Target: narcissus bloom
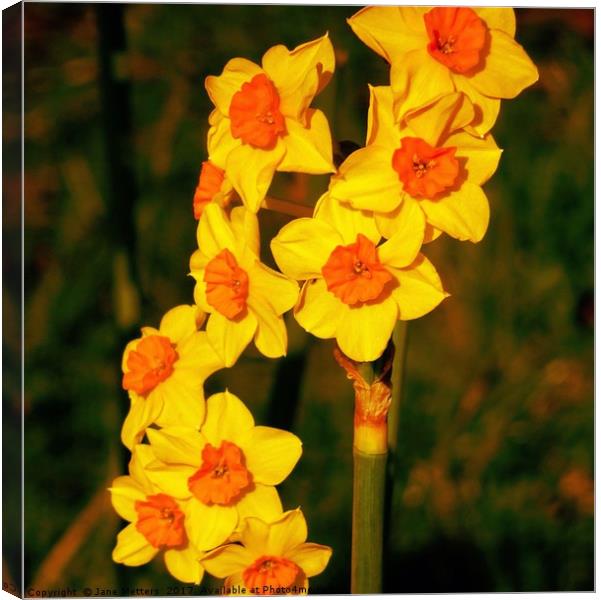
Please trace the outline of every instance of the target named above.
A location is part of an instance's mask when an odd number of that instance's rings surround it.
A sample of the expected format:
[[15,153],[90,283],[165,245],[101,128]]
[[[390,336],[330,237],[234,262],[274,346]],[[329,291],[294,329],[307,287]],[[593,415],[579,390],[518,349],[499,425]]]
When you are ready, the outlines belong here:
[[221,169],[209,161],[204,161],[202,164],[198,182],[193,199],[193,206],[194,216],[196,220],[200,219],[205,206],[210,202],[215,201],[222,207],[226,207],[230,200],[233,194],[233,188],[225,176],[225,172]]
[[333,48],[327,35],[299,46],[291,51],[282,45],[274,46],[264,54],[261,67],[243,58],[229,60],[220,76],[208,76],[204,84],[216,108],[209,117],[208,149],[211,162],[222,168],[247,207],[254,212],[258,211],[276,170],[320,174],[333,172],[331,136],[326,116],[319,110],[309,108],[314,96],[322,90],[331,77],[335,65]]
[[211,313],[208,319],[206,331],[210,341],[227,366],[232,366],[253,337],[257,348],[266,356],[273,358],[285,355],[287,345],[287,333],[282,315],[294,305],[298,296],[298,284],[261,263],[259,259],[259,235],[256,215],[240,206],[233,209],[229,221],[218,205],[210,204],[205,209],[198,225],[197,234],[199,249],[192,255],[190,263],[191,274],[196,280],[194,296],[197,304],[206,312]]
[[269,520],[280,517],[282,508],[275,486],[288,476],[301,455],[301,442],[294,434],[269,427],[255,426],[253,416],[238,398],[227,392],[211,396],[207,401],[207,415],[200,432],[192,428],[178,427],[148,430],[147,434],[157,461],[148,465],[146,474],[161,490],[179,500],[186,500],[186,532],[193,544],[200,550],[209,550],[226,541],[242,519],[248,516],[256,516]]
[[137,566],[147,563],[160,552],[164,550],[164,560],[167,568],[173,576],[183,582],[199,584],[205,572],[199,561],[202,555],[189,541],[185,528],[185,503],[159,490],[147,477],[144,470],[146,465],[155,459],[148,446],[138,445],[134,450],[129,467],[130,476],[116,477],[110,490],[112,504],[118,514],[129,523],[118,535],[116,546],[113,551],[113,561],[130,566]]
[[165,314],[158,328],[142,327],[142,337],[128,343],[123,354],[122,365],[123,374],[122,385],[129,393],[131,406],[122,428],[121,437],[123,442],[129,449],[141,439],[146,428],[153,422],[161,426],[172,424],[185,424],[198,427],[204,418],[205,405],[203,391],[203,383],[211,374],[224,367],[223,360],[218,356],[209,342],[207,333],[198,331],[205,315],[195,306],[182,305],[172,309]]
[[209,573],[220,578],[226,578],[225,587],[238,591],[245,588],[247,594],[265,595],[280,594],[305,594],[308,590],[308,578],[318,575],[326,568],[332,553],[332,548],[312,543],[306,543],[307,535],[307,527],[305,519],[300,509],[285,512],[276,522],[268,523],[258,518],[247,518],[242,526],[241,537],[241,545],[233,544],[222,546],[204,556],[203,565]]
[[400,119],[430,103],[439,96],[456,91],[465,92],[477,108],[476,120],[472,125],[478,134],[482,135],[489,131],[497,118],[502,98],[512,98],[538,80],[538,71],[524,50],[515,40],[515,16],[512,8],[379,6],[363,8],[348,21],[356,35],[367,45],[391,63],[391,82],[395,95],[395,117]]
[[489,203],[481,187],[497,169],[501,153],[490,133],[483,138],[475,138],[461,129],[473,119],[473,106],[463,93],[454,93],[443,96],[419,112],[413,113],[401,124],[395,122],[392,112],[393,95],[390,87],[370,87],[371,96],[366,147],[358,150],[349,156],[340,167],[338,174],[331,181],[330,194],[340,201],[350,203],[353,208],[375,210],[378,226],[385,237],[391,237],[402,218],[404,206],[417,203],[422,210],[432,231],[442,231],[459,240],[480,241],[487,230],[489,219]]
[[303,328],[320,338],[335,338],[344,354],[357,361],[373,361],[382,354],[391,336],[396,321],[418,318],[435,308],[447,295],[433,266],[419,251],[423,240],[425,228],[424,215],[417,204],[410,205],[405,212],[402,224],[390,239],[378,247],[381,238],[372,215],[340,204],[334,198],[324,195],[317,205],[314,218],[297,219],[284,226],[272,242],[271,246],[276,262],[283,272],[296,279],[306,280],[294,312],[296,318]]

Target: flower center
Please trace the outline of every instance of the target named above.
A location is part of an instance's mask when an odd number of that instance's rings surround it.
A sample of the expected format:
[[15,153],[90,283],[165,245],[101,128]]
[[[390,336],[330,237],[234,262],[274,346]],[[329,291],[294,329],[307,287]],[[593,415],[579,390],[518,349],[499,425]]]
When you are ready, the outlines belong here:
[[206,285],[206,292],[207,302],[219,312],[229,319],[233,319],[240,315],[246,308],[249,286],[248,273],[238,266],[235,256],[226,248],[219,252],[205,267],[204,278]]
[[154,548],[166,547],[171,548],[184,545],[187,541],[184,525],[184,514],[177,503],[171,496],[162,493],[154,495],[147,496],[146,501],[136,501],[134,506],[138,516],[136,523],[136,528]]
[[322,270],[328,290],[345,303],[351,306],[364,302],[375,300],[381,295],[386,284],[392,280],[392,276],[381,264],[378,257],[376,245],[363,235],[358,233],[356,242],[346,246],[337,246],[332,252]]
[[232,136],[254,147],[264,149],[271,149],[275,146],[278,136],[286,134],[285,120],[279,109],[280,103],[280,97],[273,83],[265,74],[261,73],[254,76],[250,81],[243,84],[240,90],[233,95],[229,109]]
[[220,190],[224,179],[225,171],[221,169],[209,161],[203,161],[198,183],[194,195],[193,201],[194,215],[195,219],[200,219],[204,208]]
[[215,504],[224,505],[229,505],[238,498],[251,483],[251,475],[244,465],[244,456],[242,450],[234,444],[224,440],[217,449],[208,442],[202,450],[202,464],[198,471],[188,479],[188,488],[197,499],[207,505]]
[[431,146],[421,138],[406,137],[400,140],[401,145],[394,153],[392,159],[392,165],[403,185],[403,189],[412,196],[418,198],[427,198],[431,199],[447,191],[456,183],[459,171],[459,163],[455,157],[456,147],[435,147]]
[[173,371],[173,366],[179,357],[168,337],[157,335],[150,335],[142,338],[136,346],[135,350],[130,351],[126,361],[127,369],[122,378],[122,387],[127,390],[132,390],[141,395],[147,394],[161,382],[169,377]]
[[243,578],[247,588],[257,594],[264,595],[282,593],[282,588],[290,588],[297,578],[300,572],[300,568],[293,562],[283,557],[269,556],[261,556],[250,566],[245,569],[243,573]]
[[424,16],[424,20],[429,40],[427,48],[430,55],[453,71],[460,73],[465,73],[480,64],[481,54],[486,42],[487,28],[485,24],[471,8],[461,7],[436,7],[427,12]]

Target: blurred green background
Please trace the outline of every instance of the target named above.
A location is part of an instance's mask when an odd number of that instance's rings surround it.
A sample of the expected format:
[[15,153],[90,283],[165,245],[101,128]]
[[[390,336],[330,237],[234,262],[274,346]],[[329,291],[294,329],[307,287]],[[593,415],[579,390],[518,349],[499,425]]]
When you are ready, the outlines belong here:
[[[387,84],[387,64],[356,39],[345,21],[359,7],[171,5],[102,5],[25,3],[25,581],[26,587],[165,587],[174,584],[160,559],[139,569],[114,565],[110,556],[121,523],[110,507],[106,485],[124,471],[128,458],[118,436],[129,402],[120,387],[120,351],[141,325],[156,324],[167,308],[192,301],[192,279],[186,276],[196,237],[191,203],[201,161],[206,158],[207,117],[212,107],[202,85],[205,75],[220,73],[228,58],[242,56],[258,62],[264,51],[279,42],[291,47],[329,32],[337,53],[336,75],[315,104],[327,113],[335,139],[364,142],[369,84]],[[540,69],[540,81],[515,100],[504,102],[494,134],[504,152],[498,172],[486,187],[493,213],[488,234],[478,246],[443,238],[425,248],[452,296],[427,317],[410,324],[407,383],[400,418],[398,470],[386,557],[385,592],[593,590],[593,10],[518,9],[518,37]],[[302,507],[309,521],[310,541],[332,545],[335,552],[326,573],[310,581],[312,592],[349,592],[350,549],[352,389],[332,357],[333,341],[312,340],[290,319],[290,356],[277,362],[264,359],[250,348],[233,369],[217,373],[207,383],[207,394],[228,387],[248,404],[259,423],[289,428],[304,440],[304,456],[280,490],[286,508]],[[327,185],[327,177],[278,174],[271,195],[311,205]],[[5,286],[3,302],[15,326],[5,326],[5,350],[18,349],[18,301]],[[289,218],[263,210],[261,217],[265,261],[271,262],[267,242]],[[5,141],[19,136],[18,115],[5,114]],[[14,423],[20,423],[18,388],[7,400]],[[18,209],[4,217],[5,236],[18,228]],[[5,553],[5,572],[16,571],[18,554]],[[18,172],[4,174],[17,186]]]

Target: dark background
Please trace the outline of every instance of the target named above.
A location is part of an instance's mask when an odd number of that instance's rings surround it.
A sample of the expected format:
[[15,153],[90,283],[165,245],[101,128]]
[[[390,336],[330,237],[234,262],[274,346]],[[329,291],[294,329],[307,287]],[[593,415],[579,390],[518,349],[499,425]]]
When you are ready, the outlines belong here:
[[[364,142],[369,83],[387,84],[387,64],[356,39],[345,22],[359,7],[25,4],[25,546],[25,587],[165,587],[175,583],[159,559],[139,569],[114,565],[110,555],[121,523],[110,507],[107,485],[125,469],[128,458],[118,436],[129,401],[119,386],[121,350],[141,324],[157,324],[162,314],[176,304],[193,302],[187,262],[196,245],[191,203],[201,161],[206,158],[207,117],[212,107],[202,84],[206,74],[219,74],[228,59],[239,55],[258,62],[264,51],[277,43],[293,46],[329,32],[337,53],[337,72],[315,104],[327,113],[335,139]],[[385,581],[386,592],[592,590],[593,576],[593,10],[517,10],[518,37],[540,69],[540,81],[515,100],[504,102],[494,133],[504,152],[498,172],[486,188],[493,212],[488,234],[478,246],[443,238],[425,248],[452,296],[430,315],[410,324],[407,385],[400,416],[399,481],[394,491]],[[309,522],[310,541],[331,545],[335,551],[327,572],[311,581],[312,592],[349,591],[352,390],[331,356],[333,342],[311,339],[290,319],[290,357],[271,362],[249,349],[233,369],[215,374],[207,383],[208,394],[228,387],[249,405],[259,423],[289,428],[304,440],[304,456],[280,490],[286,509],[301,505]],[[277,175],[271,195],[311,205],[327,185],[327,177]],[[5,377],[5,444],[16,443],[21,411],[17,370]],[[18,354],[19,297],[14,288],[4,286],[4,351]],[[265,260],[270,263],[268,241],[289,218],[263,210],[261,217]],[[5,110],[4,143],[19,140],[19,116]],[[4,236],[19,232],[19,206],[4,209]],[[18,163],[5,169],[5,188],[19,190]],[[18,573],[18,553],[5,552],[4,574]],[[18,275],[17,255],[4,266]],[[5,527],[5,534],[18,535],[17,521]]]

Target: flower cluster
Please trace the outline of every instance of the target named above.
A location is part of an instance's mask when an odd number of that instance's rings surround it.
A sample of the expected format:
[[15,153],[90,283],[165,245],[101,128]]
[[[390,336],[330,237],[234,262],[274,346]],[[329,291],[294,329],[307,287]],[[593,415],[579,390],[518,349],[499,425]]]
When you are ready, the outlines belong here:
[[[263,355],[272,359],[286,355],[287,335],[283,314],[291,310],[301,327],[320,338],[334,338],[342,352],[355,361],[373,361],[383,354],[397,321],[419,318],[432,310],[448,295],[434,266],[423,253],[423,246],[444,233],[459,240],[481,241],[488,227],[489,207],[482,186],[497,169],[501,153],[489,131],[497,117],[501,98],[511,98],[537,79],[536,69],[516,41],[514,12],[507,8],[454,8],[368,7],[348,20],[357,36],[391,64],[390,86],[371,87],[366,146],[350,154],[338,168],[334,167],[330,129],[325,115],[310,105],[334,74],[334,51],[327,35],[289,50],[280,44],[265,52],[260,66],[240,57],[229,60],[220,76],[209,76],[204,85],[215,107],[209,118],[208,159],[203,162],[193,201],[198,248],[190,258],[190,275],[195,279],[194,305],[177,306],[165,314],[158,329],[147,327],[124,349],[122,384],[132,403],[122,429],[122,442],[131,452],[129,475],[117,478],[110,489],[114,508],[129,524],[119,533],[112,559],[129,566],[145,564],[161,551],[170,574],[184,582],[200,583],[205,571],[225,579],[228,589],[262,594],[308,589],[307,578],[323,572],[332,550],[307,541],[307,525],[300,509],[284,512],[275,486],[289,475],[301,455],[301,442],[293,433],[257,425],[243,402],[227,390],[204,400],[204,381],[217,370],[233,366],[251,341]],[[287,223],[269,244],[281,273],[262,263],[258,216],[276,171],[332,175],[328,189],[317,202],[312,216]]]

